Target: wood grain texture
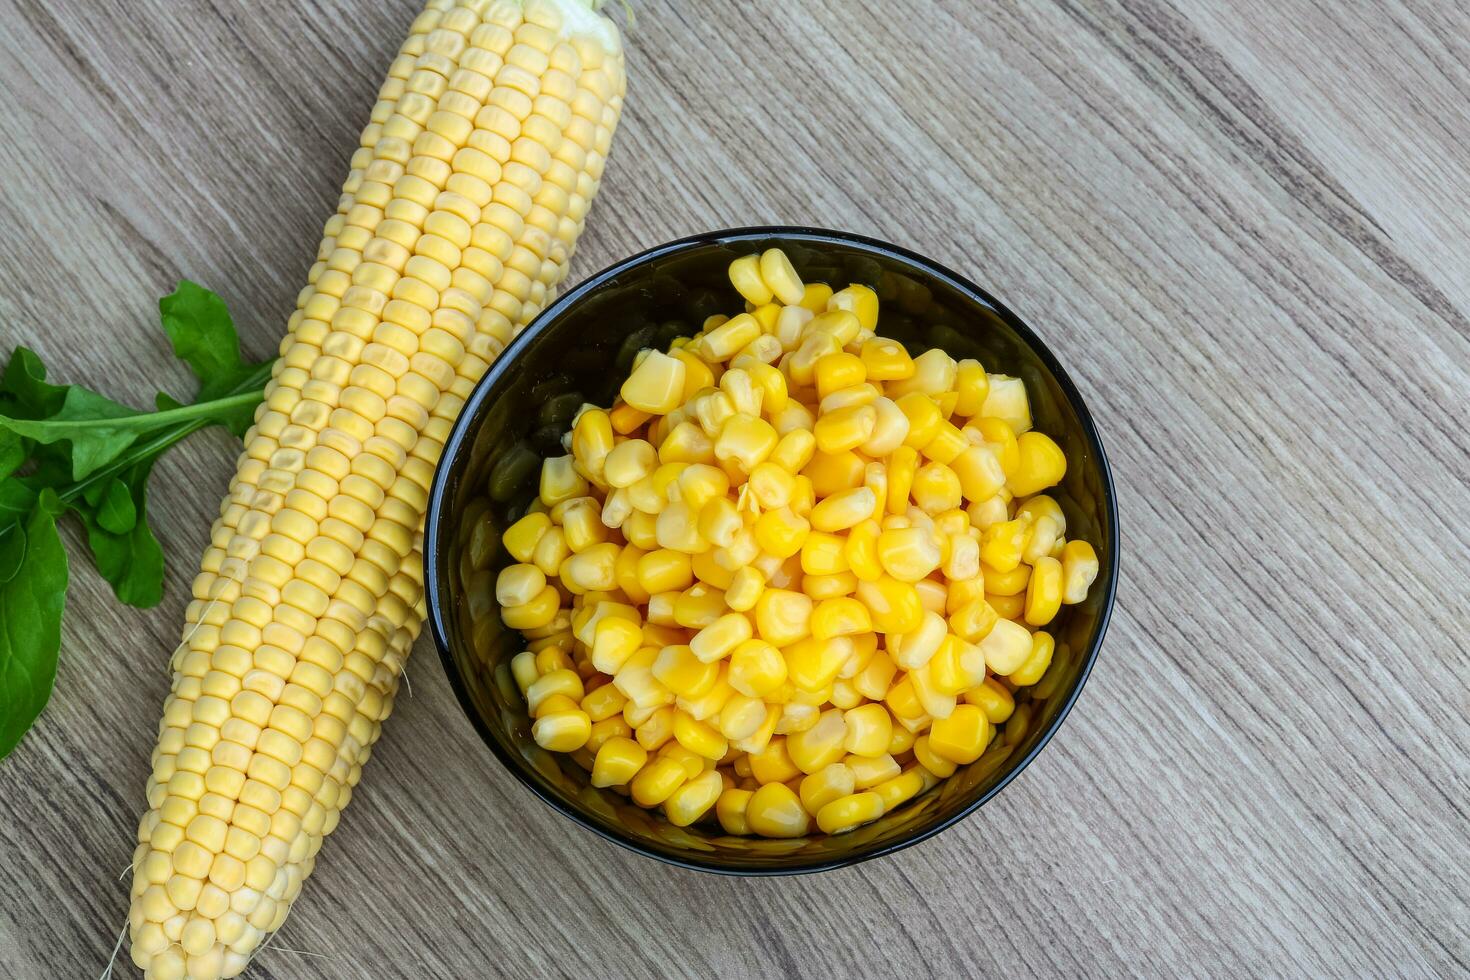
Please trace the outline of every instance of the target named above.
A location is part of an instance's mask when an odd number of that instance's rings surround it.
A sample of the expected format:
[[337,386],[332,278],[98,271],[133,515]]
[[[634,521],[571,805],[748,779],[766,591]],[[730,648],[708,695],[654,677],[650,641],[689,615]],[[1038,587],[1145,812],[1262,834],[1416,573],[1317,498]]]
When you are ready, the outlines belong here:
[[[1095,412],[1116,471],[1125,551],[1117,611],[1103,655],[1076,712],[1029,771],[979,814],[923,846],[855,869],[790,880],[728,880],[667,868],[599,841],[533,800],[478,744],[425,641],[367,777],[276,944],[258,959],[252,977],[1027,975],[1465,976],[1470,970],[1470,661],[1470,13],[1456,0],[1341,4],[1310,0],[1066,0],[1002,3],[793,0],[696,4],[649,0],[630,35],[628,108],[573,278],[649,245],[698,230],[771,221],[840,227],[901,242],[975,277],[1029,320],[1069,366]],[[413,1],[0,0],[0,340],[40,350],[54,373],[144,404],[159,383],[184,387],[155,323],[155,299],[185,275],[224,294],[253,354],[273,350],[386,63],[415,11]],[[0,977],[97,976],[124,920],[127,862],[187,584],[234,459],[228,437],[215,431],[171,454],[153,475],[154,521],[169,558],[166,602],[148,613],[120,608],[83,557],[75,561],[57,693],[38,726],[0,769]]]

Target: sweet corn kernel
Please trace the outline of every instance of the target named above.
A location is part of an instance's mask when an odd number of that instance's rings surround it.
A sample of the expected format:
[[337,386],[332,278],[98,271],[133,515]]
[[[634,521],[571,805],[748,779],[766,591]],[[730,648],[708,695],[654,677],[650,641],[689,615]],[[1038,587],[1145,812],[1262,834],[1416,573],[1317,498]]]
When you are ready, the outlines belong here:
[[765,749],[750,754],[749,761],[752,778],[763,785],[784,783],[802,775],[802,771],[798,769],[788,753],[785,737],[776,737],[771,739]]
[[509,527],[501,538],[506,549],[517,562],[530,563],[540,538],[553,526],[550,518],[546,513],[530,513],[521,518]]
[[697,659],[708,664],[724,658],[738,646],[753,637],[750,620],[740,613],[731,612],[721,616],[690,639],[690,648]]
[[777,558],[784,559],[798,554],[810,531],[810,524],[806,519],[784,507],[763,513],[754,526],[755,539],[762,551]]
[[642,769],[648,758],[648,751],[631,739],[624,737],[615,737],[605,740],[597,750],[590,780],[594,787],[602,788],[625,785]]
[[1048,436],[1040,432],[1028,431],[1017,436],[1018,461],[1014,472],[1010,474],[1008,481],[1009,489],[1018,497],[1029,496],[1060,482],[1066,473],[1066,456],[1058,444]]
[[986,600],[1002,619],[1020,621],[1024,617],[1025,592],[1014,595],[1005,596],[987,593]]
[[686,712],[680,711],[676,713],[673,725],[673,735],[680,745],[699,756],[706,759],[717,760],[724,756],[728,748],[727,739],[714,728],[695,719]]
[[1016,568],[1020,563],[1026,540],[1027,525],[1024,520],[1012,519],[992,526],[983,532],[981,543],[981,561],[998,572],[1008,572]]
[[654,415],[665,415],[674,410],[682,402],[687,366],[679,359],[651,350],[646,352],[619,391],[624,401],[635,409]]
[[846,729],[843,744],[844,752],[858,756],[878,756],[886,754],[892,734],[892,719],[888,712],[881,704],[872,703],[852,708],[844,713]]
[[990,732],[990,723],[983,711],[976,705],[960,704],[945,718],[936,720],[931,727],[928,737],[930,750],[936,755],[960,765],[972,763],[980,757],[989,742]]
[[761,509],[772,510],[786,508],[791,503],[796,491],[796,478],[785,468],[771,461],[759,463],[750,473],[746,487]]
[[664,803],[665,814],[672,825],[682,827],[692,825],[715,806],[724,789],[723,779],[717,771],[710,770],[691,779],[673,792]]
[[823,691],[831,684],[854,651],[854,645],[847,637],[834,637],[823,639],[808,637],[787,647],[784,652],[789,678],[792,684],[801,691],[812,692]]
[[817,451],[801,472],[811,480],[814,492],[818,498],[825,498],[845,489],[863,486],[865,476],[866,464],[862,457],[850,451],[833,454]]
[[926,788],[924,777],[925,770],[915,768],[907,771],[873,787],[872,791],[878,795],[884,804],[885,812],[889,812],[916,796]]
[[745,810],[745,822],[749,829],[760,836],[778,838],[793,838],[807,835],[811,826],[811,816],[803,806],[797,794],[781,782],[767,782],[754,792],[747,802]]
[[502,607],[500,612],[501,618],[507,627],[518,630],[533,630],[543,627],[552,622],[560,607],[560,595],[554,586],[547,585],[537,596],[527,602],[515,607]]
[[1003,420],[1018,435],[1030,429],[1032,422],[1028,398],[1022,379],[1005,375],[991,374],[989,378],[989,389],[980,411],[981,416]]
[[591,721],[584,711],[574,710],[543,715],[532,724],[532,734],[537,744],[549,751],[572,752],[582,747],[590,736]]
[[1099,569],[1099,563],[1095,550],[1087,541],[1073,540],[1066,543],[1062,551],[1061,561],[1063,580],[1063,602],[1067,604],[1076,604],[1085,600],[1088,590],[1096,579]]
[[820,770],[804,777],[800,782],[799,795],[802,804],[809,813],[816,813],[829,802],[853,793],[855,788],[855,777],[853,771],[847,766],[839,762],[827,766]]
[[840,597],[825,599],[816,604],[811,619],[810,626],[813,636],[820,640],[869,632],[872,628],[871,616],[866,606],[854,598]]
[[696,698],[708,692],[715,684],[719,677],[718,664],[702,662],[687,645],[669,645],[662,647],[651,668],[654,677],[678,697]]
[[856,597],[867,606],[875,629],[886,634],[905,633],[918,628],[923,618],[924,610],[918,593],[914,586],[885,574],[872,581],[859,581]]
[[786,750],[792,762],[801,772],[809,774],[840,760],[844,753],[843,745],[846,735],[846,725],[843,719],[843,712],[837,709],[831,709],[822,713],[816,723],[810,729],[786,735]]
[[687,781],[688,775],[682,763],[674,758],[662,757],[649,761],[631,780],[630,789],[633,800],[642,806],[651,808],[664,802],[682,785]]
[[1052,557],[1047,556],[1036,559],[1026,591],[1025,612],[1025,621],[1032,626],[1045,626],[1056,616],[1062,603],[1064,582],[1062,563]]
[[973,417],[980,412],[989,391],[989,379],[981,364],[974,359],[962,359],[957,364],[955,382],[955,388],[958,394],[953,414],[966,418]]
[[565,500],[586,495],[589,488],[587,481],[575,470],[573,456],[568,455],[546,459],[542,466],[539,490],[540,499],[547,507],[551,507]]
[[950,634],[927,666],[929,681],[935,691],[942,695],[957,695],[978,685],[985,679],[987,668],[982,651],[977,645],[968,643]]
[[919,468],[915,474],[910,493],[915,503],[923,510],[932,515],[959,507],[962,501],[961,483],[955,472],[948,466],[938,462],[932,462]]
[[673,617],[675,623],[687,629],[699,630],[711,625],[724,614],[726,607],[723,594],[718,590],[710,588],[702,583],[697,583],[678,595],[674,602]]
[[958,767],[955,762],[935,752],[930,745],[930,738],[928,734],[917,737],[913,749],[915,760],[926,770],[934,776],[943,779],[953,775]]
[[596,624],[590,658],[593,665],[599,672],[614,676],[643,644],[643,633],[638,624],[621,618],[606,618]]
[[755,792],[746,789],[730,788],[722,792],[716,804],[716,816],[722,828],[730,835],[746,835],[751,833],[746,816],[748,805]]
[[1031,650],[1022,663],[1006,677],[1009,681],[1019,686],[1029,686],[1037,683],[1042,679],[1051,663],[1055,650],[1055,642],[1053,637],[1044,631],[1039,630],[1032,635]]
[[750,639],[738,645],[730,655],[728,673],[729,683],[737,692],[752,697],[764,697],[779,688],[786,680],[788,672],[785,659],[780,650],[764,639]]
[[687,554],[669,549],[660,549],[644,554],[638,561],[637,581],[640,587],[650,594],[682,590],[690,587],[694,581],[691,558]]
[[984,682],[965,692],[964,700],[980,708],[992,725],[1000,725],[1007,721],[1015,711],[1016,704],[1012,693],[995,678],[987,678]]
[[948,633],[948,625],[942,616],[927,610],[922,612],[918,625],[914,630],[898,635],[890,635],[888,641],[889,655],[898,667],[911,671],[923,667],[935,654]]
[[885,571],[891,576],[901,582],[913,583],[925,578],[942,564],[942,553],[934,535],[928,530],[916,527],[888,529],[881,533],[878,543],[878,555]]
[[532,564],[518,564],[505,567],[496,579],[496,601],[502,606],[517,606],[525,604],[540,594],[547,584],[545,575]]
[[978,642],[990,671],[1006,677],[1020,667],[1032,651],[1032,637],[1025,627],[1008,619],[999,619],[985,637]]
[[728,269],[729,278],[733,286],[748,303],[758,306],[771,302],[774,296],[771,287],[766,283],[761,274],[761,257],[756,253],[733,260]]
[[1009,571],[1002,572],[990,567],[982,562],[980,568],[985,591],[992,595],[1011,596],[1024,593],[1027,589],[1032,572],[1032,567],[1021,563]]
[[878,793],[866,791],[833,800],[821,808],[817,815],[817,825],[824,833],[833,834],[844,833],[882,816],[884,809],[883,798]]

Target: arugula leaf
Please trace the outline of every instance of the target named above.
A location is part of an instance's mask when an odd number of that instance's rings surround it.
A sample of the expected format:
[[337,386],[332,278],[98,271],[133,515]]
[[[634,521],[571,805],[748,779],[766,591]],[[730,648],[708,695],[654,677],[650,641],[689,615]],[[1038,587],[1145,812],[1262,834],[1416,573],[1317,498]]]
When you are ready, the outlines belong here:
[[105,488],[94,505],[96,509],[96,521],[101,528],[114,534],[125,534],[136,526],[138,511],[128,485],[119,477],[115,477],[105,484]]
[[[181,280],[174,293],[161,299],[159,303],[163,326],[170,338],[175,354],[189,366],[200,382],[198,401],[216,400],[232,392],[253,372],[256,366],[245,363],[241,355],[238,336],[225,303],[218,295],[188,280]],[[252,421],[254,405],[221,420],[238,436],[242,437]],[[171,399],[166,405],[160,395],[159,410],[179,405]]]
[[68,577],[67,559],[54,521],[63,507],[54,491],[44,490],[25,524],[10,532],[21,543],[4,545],[0,550],[11,556],[19,554],[14,573],[0,587],[0,759],[10,752],[46,706],[54,683],[59,647],[61,618]]
[[[162,600],[164,561],[162,549],[146,520],[147,479],[155,458],[148,458],[112,480],[100,506],[93,508],[72,501],[72,507],[80,513],[88,531],[88,541],[97,570],[112,586],[117,599],[126,604],[141,608],[151,608]],[[109,519],[105,511],[114,495],[114,487],[121,494],[135,519],[124,529],[120,531],[106,525]]]

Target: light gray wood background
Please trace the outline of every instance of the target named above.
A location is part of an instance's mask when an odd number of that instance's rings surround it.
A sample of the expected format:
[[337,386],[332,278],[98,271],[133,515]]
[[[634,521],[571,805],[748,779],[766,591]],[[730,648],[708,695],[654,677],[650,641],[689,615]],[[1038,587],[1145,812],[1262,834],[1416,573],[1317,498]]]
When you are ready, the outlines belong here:
[[[1092,681],[1060,735],[1015,785],[961,826],[889,860],[800,880],[729,880],[664,867],[593,838],[533,799],[477,743],[426,641],[365,781],[278,941],[253,977],[1028,975],[1464,976],[1470,969],[1466,640],[1470,626],[1470,16],[1461,2],[1059,0],[1055,2],[639,2],[626,113],[573,277],[684,233],[759,222],[811,222],[899,241],[975,277],[1031,321],[1074,373],[1096,414],[1117,475],[1125,555],[1114,625]],[[254,355],[274,349],[386,62],[416,10],[413,0],[2,0],[0,21],[0,340],[36,347],[54,372],[144,404],[161,381],[185,387],[156,324],[155,299],[185,275],[224,294]],[[0,976],[96,977],[124,919],[131,842],[187,584],[233,461],[227,435],[197,435],[154,472],[153,519],[169,556],[168,598],[149,613],[118,607],[77,547],[57,693],[37,728],[0,768]]]

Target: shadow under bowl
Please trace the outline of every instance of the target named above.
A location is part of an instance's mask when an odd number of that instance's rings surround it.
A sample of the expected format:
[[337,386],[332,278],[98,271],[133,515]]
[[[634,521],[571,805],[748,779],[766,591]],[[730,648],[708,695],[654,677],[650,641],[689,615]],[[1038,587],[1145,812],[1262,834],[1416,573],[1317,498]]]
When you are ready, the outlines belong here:
[[[687,868],[738,875],[796,874],[831,869],[893,852],[947,829],[992,798],[1034,758],[1058,728],[1078,696],[1099,651],[1115,596],[1118,564],[1116,509],[1107,461],[1089,413],[1056,357],[1020,319],[975,284],[906,249],[849,234],[793,227],[760,227],[703,234],[650,249],[590,278],[545,310],[491,366],[467,401],[445,447],[431,493],[425,553],[430,628],[452,686],[475,728],[499,760],[544,802],[601,836],[643,854]],[[1069,459],[1065,480],[1050,492],[1066,512],[1067,536],[1092,542],[1101,561],[1098,578],[1084,603],[1066,607],[1049,628],[1057,640],[1054,660],[1040,683],[1016,692],[1018,711],[976,762],[872,823],[845,834],[778,840],[726,835],[714,821],[680,829],[615,792],[591,788],[587,773],[567,755],[548,752],[533,742],[529,717],[508,665],[525,640],[501,623],[494,599],[494,578],[510,561],[500,537],[535,497],[541,458],[564,454],[560,440],[581,403],[611,405],[637,351],[695,333],[705,317],[739,305],[726,273],[732,259],[771,247],[783,247],[805,282],[869,284],[881,298],[880,332],[904,343],[912,355],[937,345],[956,358],[975,357],[990,371],[1024,378],[1037,428],[1056,439]]]

